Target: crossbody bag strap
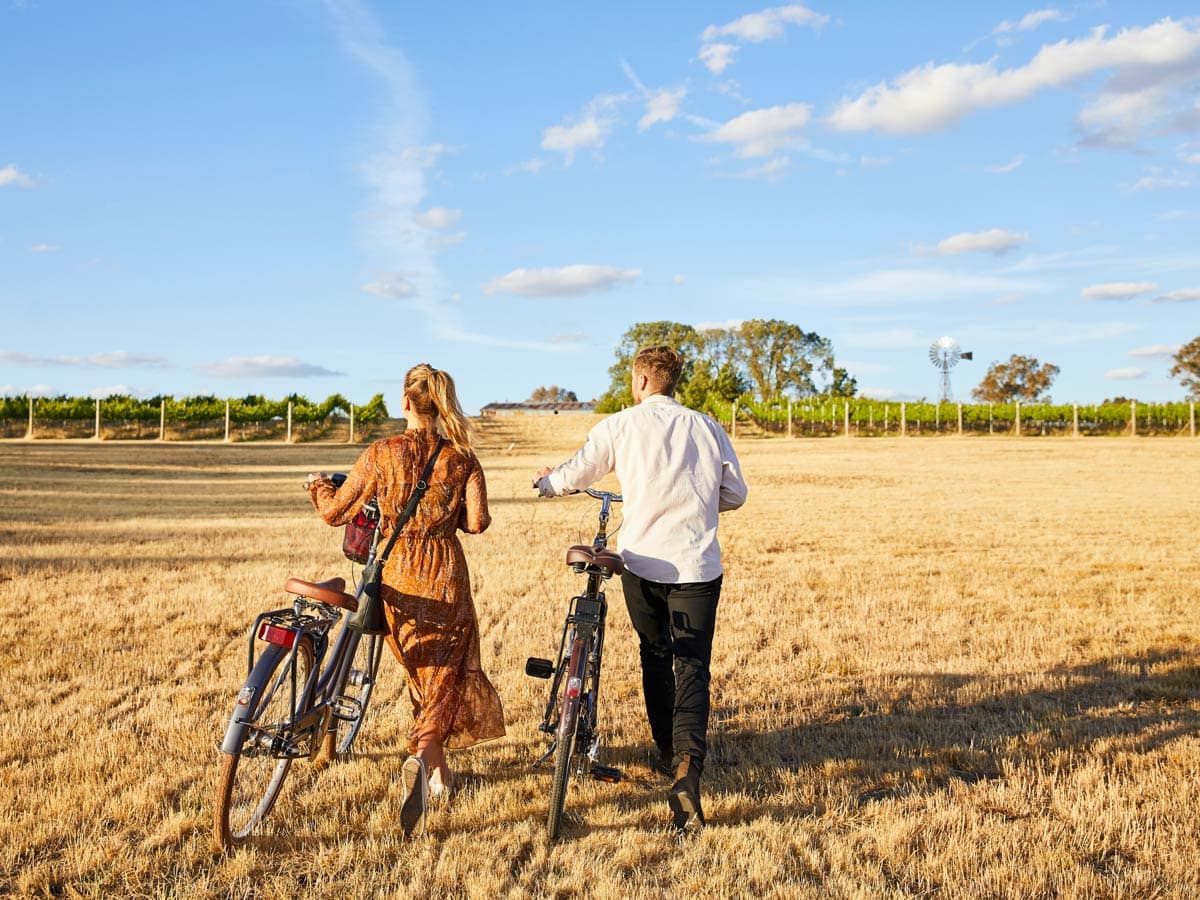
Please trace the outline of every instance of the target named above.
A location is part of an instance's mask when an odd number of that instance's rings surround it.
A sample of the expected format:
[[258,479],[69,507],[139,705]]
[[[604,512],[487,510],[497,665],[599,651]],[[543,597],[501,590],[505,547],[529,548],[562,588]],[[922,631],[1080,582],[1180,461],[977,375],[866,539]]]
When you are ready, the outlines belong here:
[[401,530],[414,513],[417,506],[427,490],[435,462],[445,442],[445,438],[440,437],[433,453],[416,484],[404,509],[398,519],[392,534],[383,552],[378,558],[381,567],[386,561]]

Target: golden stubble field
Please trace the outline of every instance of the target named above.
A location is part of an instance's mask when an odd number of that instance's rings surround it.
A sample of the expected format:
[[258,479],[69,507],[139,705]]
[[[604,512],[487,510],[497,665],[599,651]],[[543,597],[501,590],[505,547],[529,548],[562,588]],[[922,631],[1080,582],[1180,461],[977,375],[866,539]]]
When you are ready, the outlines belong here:
[[227,858],[210,853],[209,832],[220,737],[244,672],[246,631],[256,611],[286,604],[285,577],[350,576],[337,531],[319,522],[298,485],[309,469],[346,469],[362,448],[320,446],[0,443],[0,894],[175,897],[392,896],[485,897],[1192,897],[1200,886],[1200,559],[1196,541],[1200,442],[1183,439],[742,439],[737,444],[752,491],[746,507],[723,518],[727,573],[714,652],[713,715],[705,800],[710,828],[680,845],[665,830],[664,784],[650,771],[634,639],[615,583],[602,710],[611,762],[626,772],[622,784],[573,783],[565,839],[550,847],[543,836],[550,772],[528,769],[545,744],[536,727],[546,684],[523,676],[525,657],[552,655],[573,577],[561,552],[592,526],[594,503],[581,497],[537,501],[526,485],[534,467],[560,461],[584,437],[590,418],[490,422],[480,436],[495,522],[485,535],[465,538],[481,623],[483,660],[507,707],[509,737],[454,756],[465,785],[449,807],[431,814],[429,833],[406,843],[397,826],[407,707],[400,670],[390,658],[354,757],[319,771],[298,762],[262,840]]

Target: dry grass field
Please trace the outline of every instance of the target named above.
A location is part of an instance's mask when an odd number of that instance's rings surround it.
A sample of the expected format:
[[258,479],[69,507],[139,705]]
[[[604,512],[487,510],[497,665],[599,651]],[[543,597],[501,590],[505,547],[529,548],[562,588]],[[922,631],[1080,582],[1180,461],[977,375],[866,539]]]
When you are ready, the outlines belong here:
[[403,738],[410,720],[400,670],[390,658],[354,757],[319,771],[298,762],[261,840],[231,856],[213,856],[208,842],[220,737],[244,672],[246,633],[255,612],[286,603],[285,578],[351,575],[336,531],[317,520],[299,486],[307,470],[348,468],[361,447],[0,443],[0,894],[159,897],[411,896],[416,897],[1194,897],[1200,886],[1200,557],[1197,547],[1200,442],[1186,439],[741,439],[737,444],[752,491],[746,507],[723,518],[727,573],[714,652],[712,746],[705,784],[709,829],[680,845],[665,831],[664,785],[651,772],[633,636],[615,583],[602,709],[610,763],[624,768],[622,784],[573,783],[564,840],[548,846],[543,835],[550,771],[528,769],[545,744],[536,728],[546,683],[523,676],[525,657],[553,655],[567,596],[578,584],[561,555],[595,519],[589,499],[536,500],[526,484],[536,466],[560,461],[583,438],[589,419],[492,421],[480,436],[495,522],[485,535],[464,538],[481,622],[484,663],[506,704],[509,737],[453,756],[464,785],[449,807],[432,813],[428,833],[406,843],[398,829]]

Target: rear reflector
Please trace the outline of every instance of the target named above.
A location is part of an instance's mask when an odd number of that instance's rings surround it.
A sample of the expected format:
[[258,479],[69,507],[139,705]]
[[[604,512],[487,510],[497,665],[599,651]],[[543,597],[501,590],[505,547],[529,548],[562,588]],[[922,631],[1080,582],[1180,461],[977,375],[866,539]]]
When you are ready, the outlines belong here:
[[259,639],[284,647],[290,648],[294,645],[296,638],[296,632],[292,630],[273,625],[268,622],[264,622],[261,627],[258,635]]

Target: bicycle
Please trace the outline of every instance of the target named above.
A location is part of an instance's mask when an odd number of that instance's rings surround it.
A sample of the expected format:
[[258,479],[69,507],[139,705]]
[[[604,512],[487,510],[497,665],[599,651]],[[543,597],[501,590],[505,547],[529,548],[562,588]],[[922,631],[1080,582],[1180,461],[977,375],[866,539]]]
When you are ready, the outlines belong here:
[[591,545],[575,544],[567,550],[566,561],[576,573],[588,575],[585,590],[570,600],[556,662],[531,656],[526,663],[526,675],[544,679],[553,678],[543,718],[538,729],[552,737],[547,751],[534,764],[534,768],[554,756],[554,771],[547,822],[548,840],[558,840],[570,776],[587,774],[601,782],[618,783],[622,777],[619,769],[598,764],[601,740],[598,728],[598,701],[607,609],[605,593],[600,589],[604,581],[625,571],[621,555],[607,548],[607,527],[612,503],[622,501],[621,495],[587,488],[586,493],[600,502],[598,531]]
[[[354,595],[345,592],[345,580],[340,577],[317,583],[289,577],[284,589],[295,596],[291,606],[258,614],[249,634],[247,676],[239,692],[219,750],[225,755],[214,810],[213,848],[225,852],[245,844],[260,827],[274,807],[294,759],[334,758],[349,752],[361,728],[376,680],[384,643],[382,636],[361,634],[347,627],[348,614],[356,611],[362,590],[361,580]],[[367,564],[374,559],[379,538],[377,529],[368,551]],[[337,472],[332,479],[337,486],[346,476]],[[341,622],[331,643],[330,635]]]

